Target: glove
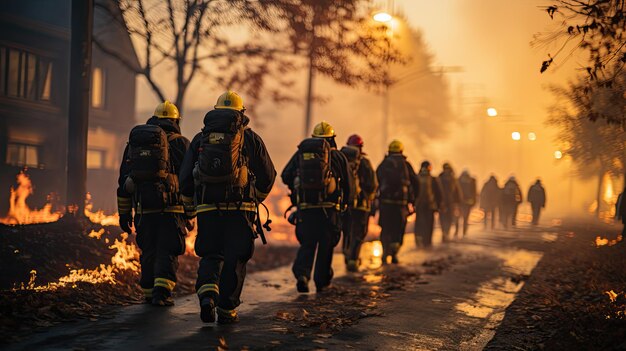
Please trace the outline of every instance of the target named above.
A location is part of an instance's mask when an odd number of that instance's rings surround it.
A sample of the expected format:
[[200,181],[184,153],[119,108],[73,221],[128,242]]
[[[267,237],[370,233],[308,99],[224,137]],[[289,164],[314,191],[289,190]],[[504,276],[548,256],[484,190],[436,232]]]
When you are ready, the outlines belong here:
[[125,214],[120,214],[119,225],[121,229],[127,233],[132,234],[132,231],[131,226],[133,226],[133,222],[132,215],[129,213]]

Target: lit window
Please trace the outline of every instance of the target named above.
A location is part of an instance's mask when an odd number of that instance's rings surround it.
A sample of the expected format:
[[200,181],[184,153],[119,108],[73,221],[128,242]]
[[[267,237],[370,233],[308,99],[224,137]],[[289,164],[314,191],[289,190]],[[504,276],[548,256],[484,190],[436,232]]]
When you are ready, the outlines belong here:
[[89,149],[87,152],[87,168],[90,169],[100,169],[104,168],[105,151],[101,150],[97,150]]
[[20,52],[15,50],[9,50],[8,75],[8,81],[7,92],[9,96],[18,97],[20,96],[20,85],[22,66],[21,60],[22,56]]
[[50,101],[52,70],[52,63],[46,58],[21,50],[5,47],[0,47],[0,95],[8,96],[36,101]]
[[105,92],[105,76],[103,70],[98,67],[93,68],[92,83],[92,94],[91,99],[92,103],[92,107],[97,108],[104,108]]
[[8,143],[7,148],[6,163],[13,166],[17,166],[21,167],[25,166],[32,167],[40,167],[39,160],[39,146],[35,145],[22,144],[18,143]]
[[52,68],[52,64],[53,63],[41,60],[40,63],[40,68],[39,72],[40,84],[41,87],[39,99],[45,101],[50,101],[51,91]]

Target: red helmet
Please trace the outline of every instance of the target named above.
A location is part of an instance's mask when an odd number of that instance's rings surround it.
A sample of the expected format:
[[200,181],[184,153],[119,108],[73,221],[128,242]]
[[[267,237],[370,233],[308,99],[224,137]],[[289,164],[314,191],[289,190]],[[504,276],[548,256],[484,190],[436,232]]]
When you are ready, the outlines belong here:
[[363,140],[359,135],[355,134],[353,134],[348,138],[347,145],[352,146],[362,147],[364,144]]

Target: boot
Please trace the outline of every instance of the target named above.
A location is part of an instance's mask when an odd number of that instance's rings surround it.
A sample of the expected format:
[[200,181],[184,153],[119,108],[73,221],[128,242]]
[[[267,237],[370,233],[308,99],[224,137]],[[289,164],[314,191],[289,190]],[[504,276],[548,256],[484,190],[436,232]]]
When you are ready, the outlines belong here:
[[298,278],[297,283],[297,291],[300,293],[309,293],[309,289],[308,284],[309,280],[307,277],[303,276],[302,276]]
[[174,305],[174,301],[171,295],[171,292],[165,288],[160,286],[158,286],[153,289],[152,296],[153,294],[152,301],[152,305],[159,306],[172,306]]
[[358,270],[358,264],[356,260],[349,260],[347,263],[346,268],[348,272],[357,272]]
[[239,322],[239,318],[236,310],[228,310],[218,307],[216,308],[217,314],[217,323],[222,325],[233,324]]
[[201,320],[205,323],[211,323],[215,322],[216,319],[215,314],[215,305],[214,300],[208,297],[204,297],[201,301],[200,303],[201,311],[200,316]]

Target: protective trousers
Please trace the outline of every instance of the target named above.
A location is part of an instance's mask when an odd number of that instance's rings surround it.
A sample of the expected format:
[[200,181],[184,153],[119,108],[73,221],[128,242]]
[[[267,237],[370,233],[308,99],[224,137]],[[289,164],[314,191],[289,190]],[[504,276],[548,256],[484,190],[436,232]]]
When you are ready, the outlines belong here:
[[341,225],[339,222],[339,214],[337,210],[330,208],[315,208],[298,211],[299,219],[296,226],[296,236],[301,246],[298,251],[292,270],[295,277],[299,278],[303,276],[310,279],[314,261],[315,261],[314,281],[317,289],[323,288],[329,285],[333,276],[332,264],[333,248],[338,244],[341,233]]
[[531,204],[532,210],[532,224],[534,225],[538,225],[540,217],[541,210],[541,206],[537,205]]
[[140,260],[141,270],[140,285],[144,292],[146,298],[151,298],[153,288],[159,286],[163,287],[170,291],[174,289],[176,282],[176,273],[178,266],[178,256],[185,252],[184,236],[179,215],[171,213],[153,213],[149,214],[137,214],[134,219],[137,235],[136,241],[138,246],[141,250]]
[[444,210],[439,212],[439,218],[442,231],[442,238],[444,242],[449,240],[449,235],[450,231],[454,218],[454,210],[451,208],[447,208]]
[[495,227],[496,215],[496,207],[492,207],[490,208],[484,208],[484,228],[487,229],[488,225],[488,219],[490,218],[491,223],[491,227],[492,231]]
[[[469,224],[469,216],[471,212],[472,206],[464,204],[460,204],[461,217],[463,224],[462,231],[464,237],[467,233]],[[457,232],[458,230],[458,224],[457,226]]]
[[351,209],[350,211],[348,223],[344,222],[344,241],[347,237],[347,244],[344,244],[346,264],[351,261],[358,263],[359,255],[362,244],[368,230],[369,212],[363,211],[364,210]]
[[380,236],[383,248],[383,262],[385,262],[387,256],[395,257],[403,243],[403,239],[407,222],[408,208],[404,205],[381,203],[379,212],[380,214],[379,223],[382,229]]
[[434,213],[436,212],[429,207],[416,208],[415,235],[416,247],[428,247],[432,246],[432,238],[434,227]]
[[239,211],[210,211],[197,214],[198,233],[195,243],[195,252],[201,259],[199,264],[196,291],[199,298],[211,297],[218,307],[228,312],[234,310],[241,303],[240,298],[246,274],[246,266],[254,251],[254,236],[250,224],[254,216],[253,212]]

